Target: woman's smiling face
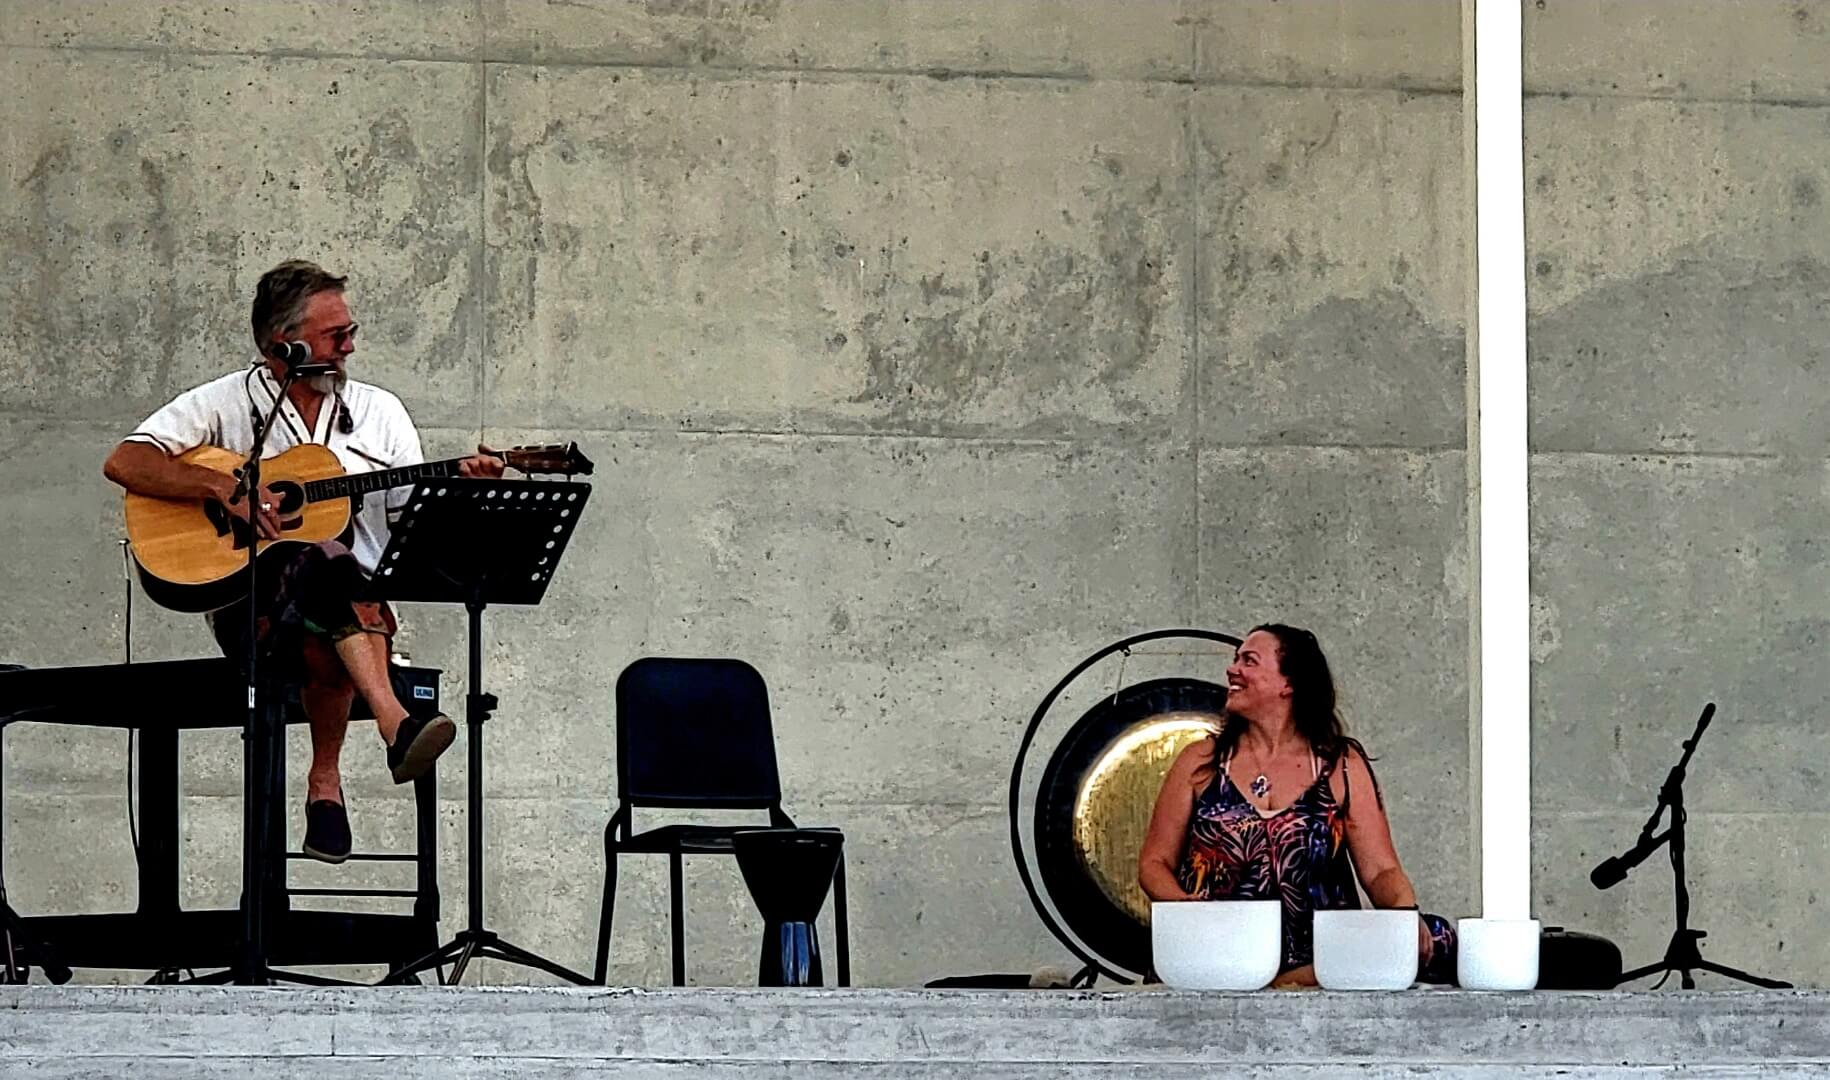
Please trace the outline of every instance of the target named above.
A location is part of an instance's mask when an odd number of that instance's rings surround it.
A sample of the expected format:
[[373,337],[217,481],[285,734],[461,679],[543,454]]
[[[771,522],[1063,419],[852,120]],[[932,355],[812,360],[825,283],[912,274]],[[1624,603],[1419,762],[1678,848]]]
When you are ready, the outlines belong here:
[[1281,701],[1287,701],[1292,692],[1289,683],[1280,671],[1280,643],[1276,636],[1265,630],[1256,630],[1249,634],[1236,649],[1233,661],[1226,670],[1228,695],[1226,704],[1229,711],[1249,718],[1261,715]]

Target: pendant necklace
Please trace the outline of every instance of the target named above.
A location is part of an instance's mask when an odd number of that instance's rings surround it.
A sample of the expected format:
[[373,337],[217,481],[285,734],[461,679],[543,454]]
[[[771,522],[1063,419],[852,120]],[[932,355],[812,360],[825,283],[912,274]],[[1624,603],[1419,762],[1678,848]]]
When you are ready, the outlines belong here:
[[1263,800],[1268,794],[1271,788],[1271,782],[1265,773],[1261,771],[1249,782],[1249,789],[1254,796]]
[[[1248,787],[1252,795],[1261,800],[1266,798],[1271,789],[1271,782],[1264,771],[1259,771],[1255,777],[1249,782]],[[1262,761],[1255,760],[1255,763],[1262,765]],[[1256,760],[1258,755],[1254,754]]]

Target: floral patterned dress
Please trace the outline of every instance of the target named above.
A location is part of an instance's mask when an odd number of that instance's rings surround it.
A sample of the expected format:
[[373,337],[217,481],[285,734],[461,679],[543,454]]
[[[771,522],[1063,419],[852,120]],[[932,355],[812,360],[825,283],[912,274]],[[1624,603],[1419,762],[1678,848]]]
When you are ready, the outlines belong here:
[[[1315,762],[1313,783],[1287,807],[1267,815],[1240,794],[1227,775],[1230,754],[1221,761],[1214,778],[1196,799],[1184,855],[1177,872],[1178,884],[1192,896],[1207,900],[1280,900],[1283,906],[1283,971],[1309,964],[1313,961],[1312,915],[1315,910],[1358,909],[1361,905],[1344,833],[1352,793],[1342,775],[1343,796],[1337,803],[1329,779],[1341,758]],[[1418,976],[1424,982],[1451,982],[1455,968],[1453,925],[1441,916],[1423,915],[1433,939],[1431,957]]]

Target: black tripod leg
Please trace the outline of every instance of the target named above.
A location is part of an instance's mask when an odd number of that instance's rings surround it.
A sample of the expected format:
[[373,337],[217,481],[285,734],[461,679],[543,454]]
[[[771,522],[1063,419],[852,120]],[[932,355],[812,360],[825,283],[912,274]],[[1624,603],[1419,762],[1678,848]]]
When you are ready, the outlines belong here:
[[462,976],[470,961],[477,954],[478,938],[467,938],[452,968],[447,985],[457,985],[461,980]]
[[1623,973],[1616,982],[1617,986],[1654,974],[1666,972],[1672,970],[1663,962],[1651,964]]
[[498,939],[485,947],[485,954],[501,960],[539,969],[577,985],[594,985],[595,981],[590,978],[511,943]]
[[1706,960],[1700,960],[1695,965],[1697,969],[1769,989],[1790,989],[1794,986],[1789,983],[1757,976]]
[[442,970],[445,965],[450,962],[451,954],[458,952],[462,947],[459,942],[453,941],[407,963],[391,969],[380,981],[377,985],[399,985],[406,984],[409,978],[432,969],[441,969],[439,982],[444,982]]
[[289,982],[302,985],[324,987],[337,987],[363,985],[349,980],[339,979],[302,972],[277,970],[272,972],[275,982]]

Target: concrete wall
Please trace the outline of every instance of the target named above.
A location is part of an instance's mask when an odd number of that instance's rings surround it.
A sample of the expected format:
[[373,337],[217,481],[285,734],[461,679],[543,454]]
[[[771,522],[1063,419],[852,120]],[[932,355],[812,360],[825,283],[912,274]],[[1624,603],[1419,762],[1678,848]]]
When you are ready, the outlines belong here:
[[1830,980],[1822,875],[1830,860],[1824,785],[1830,740],[1820,716],[1829,692],[1826,552],[1830,386],[1822,366],[1830,336],[1830,224],[1823,205],[1830,167],[1820,149],[1830,110],[1830,4],[1712,2],[1580,4],[1550,0],[1526,5],[1527,169],[1533,435],[1535,808],[1540,909],[1617,937],[1649,962],[1661,954],[1670,923],[1670,872],[1661,855],[1611,892],[1598,895],[1578,871],[1630,844],[1706,701],[1720,706],[1688,772],[1692,923],[1710,931],[1705,954],[1728,964],[1815,984]]
[[[1469,724],[1471,581],[1465,351],[1470,296],[1459,3],[1246,0],[537,2],[368,0],[315,15],[302,4],[0,0],[7,276],[0,284],[0,408],[7,446],[3,658],[38,665],[118,660],[126,627],[115,499],[96,465],[122,431],[174,392],[243,359],[247,299],[261,270],[299,254],[352,273],[364,375],[402,394],[437,453],[538,438],[578,438],[600,464],[594,507],[545,606],[490,614],[486,673],[503,706],[488,742],[492,921],[515,941],[582,965],[590,949],[612,772],[611,683],[628,660],[653,653],[743,655],[771,680],[789,809],[851,838],[855,975],[877,985],[1060,961],[1011,871],[1001,800],[1020,729],[1044,692],[1082,656],[1125,632],[1184,622],[1236,630],[1271,616],[1313,625],[1334,657],[1354,728],[1379,754],[1401,854],[1431,909],[1466,914],[1475,906]],[[1708,2],[1613,4],[1614,17],[1549,0],[1527,7],[1539,615],[1539,909],[1549,920],[1615,934],[1636,955],[1663,947],[1665,885],[1651,868],[1605,896],[1583,880],[1591,860],[1625,845],[1704,695],[1724,708],[1693,774],[1697,913],[1726,959],[1821,981],[1830,953],[1808,933],[1825,842],[1809,768],[1823,740],[1802,710],[1821,697],[1821,589],[1822,401],[1802,368],[1820,354],[1824,178],[1810,151],[1825,90],[1817,7],[1757,4],[1730,20]],[[29,911],[129,905],[120,736],[20,729],[8,734],[10,892]],[[234,902],[239,761],[226,735],[187,740],[187,900]],[[749,982],[757,925],[731,866],[688,864],[693,981]],[[664,870],[625,868],[613,979],[665,980]],[[406,843],[408,807],[359,735],[346,769],[359,846]],[[131,623],[139,658],[209,652],[199,627],[138,602]],[[416,608],[402,645],[418,662],[460,668],[463,626],[451,611]],[[1220,669],[1216,660],[1138,657],[1124,673]],[[460,921],[463,878],[453,866],[446,909]]]

